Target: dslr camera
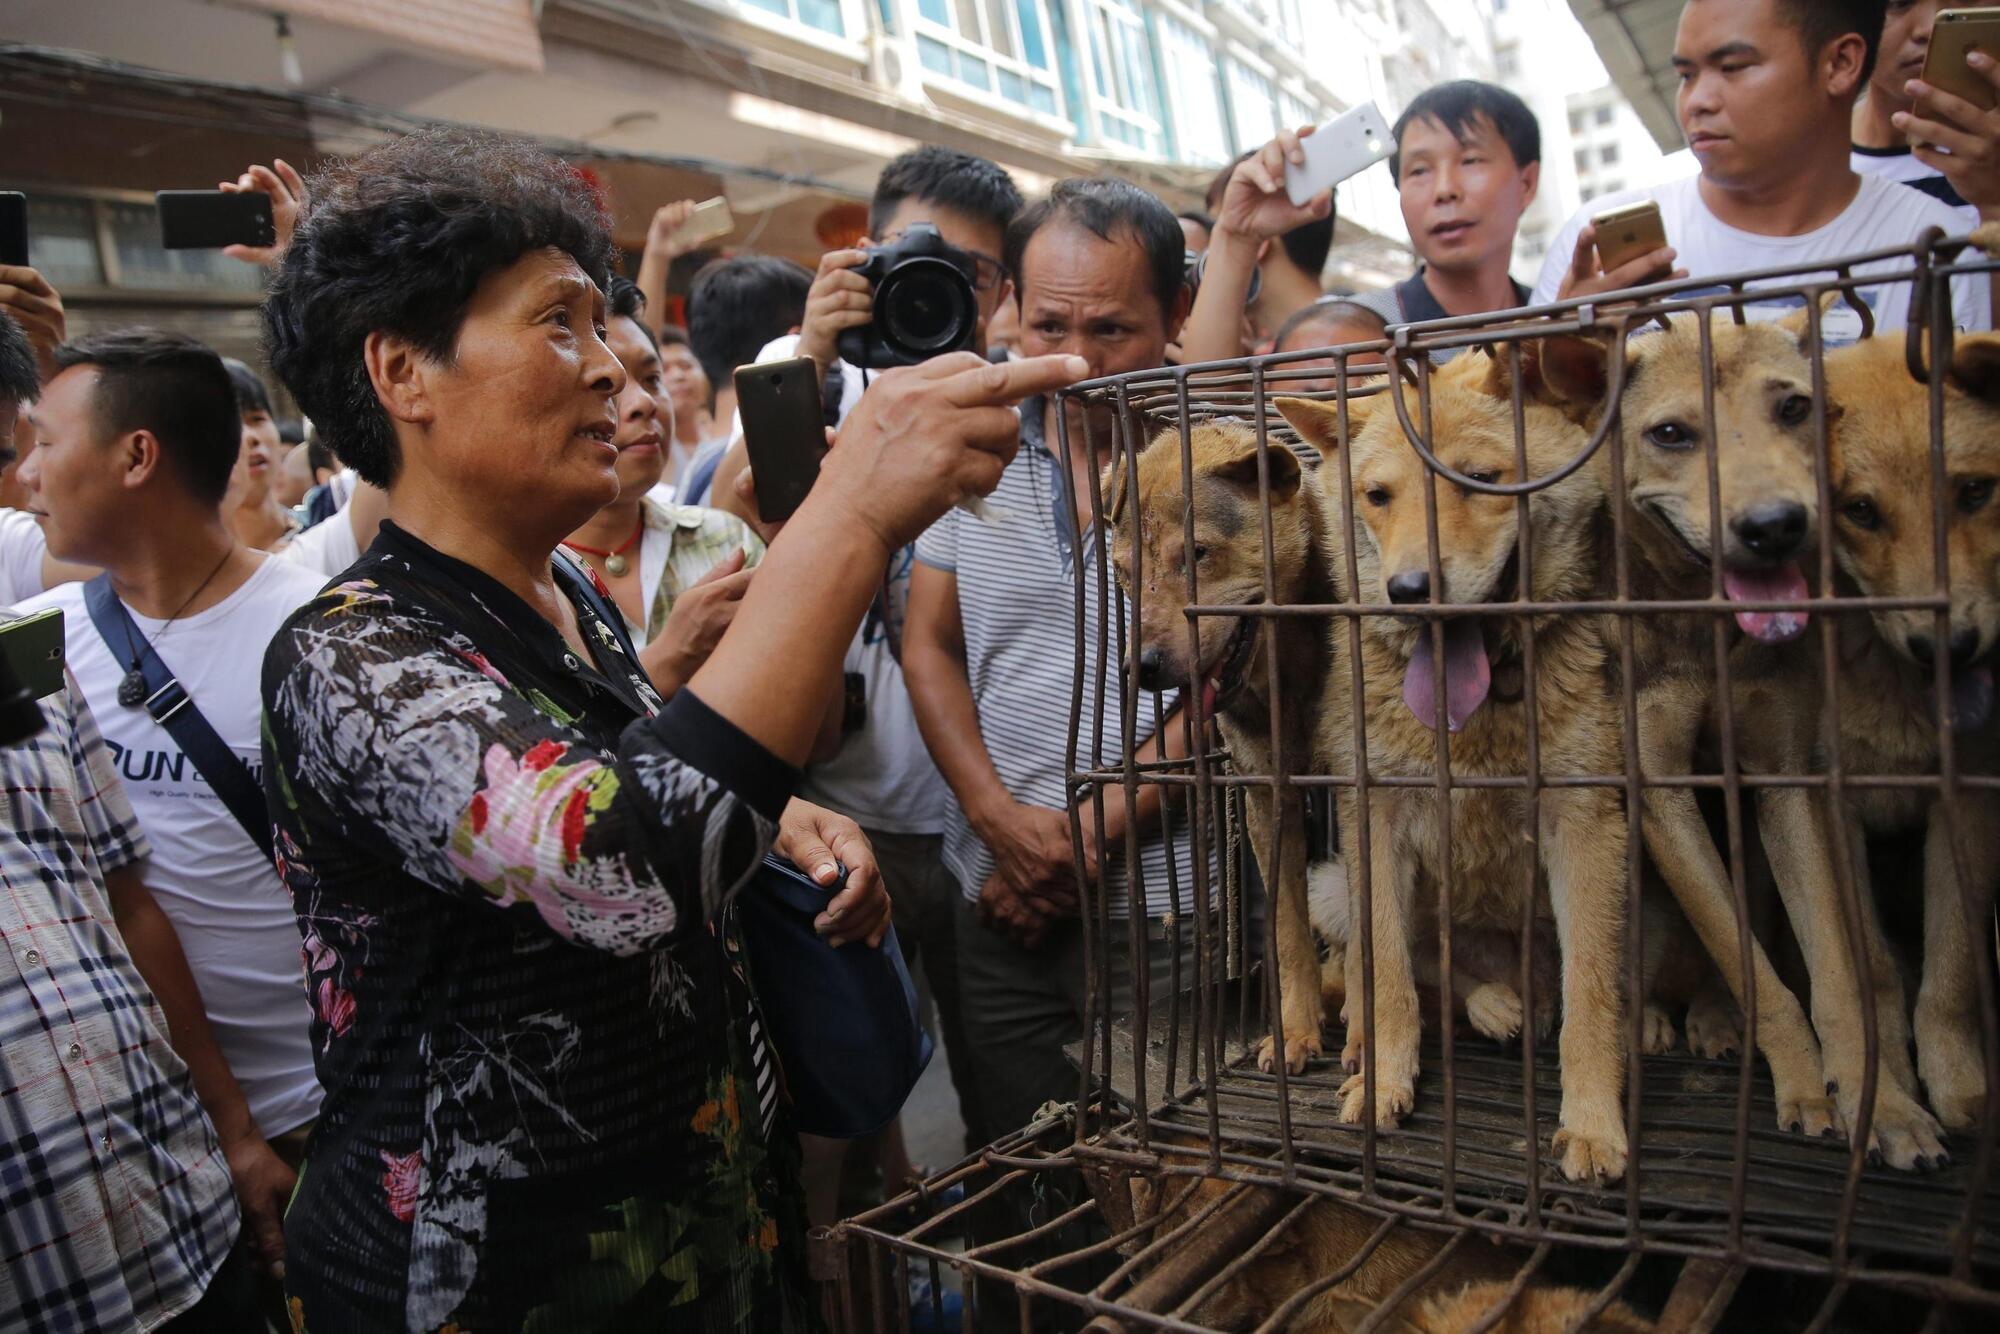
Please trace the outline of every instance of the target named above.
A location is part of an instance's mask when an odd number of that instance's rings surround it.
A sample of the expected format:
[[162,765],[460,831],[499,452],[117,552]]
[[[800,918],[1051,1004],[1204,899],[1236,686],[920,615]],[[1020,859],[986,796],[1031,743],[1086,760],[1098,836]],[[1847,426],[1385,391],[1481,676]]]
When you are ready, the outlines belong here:
[[868,247],[866,260],[853,270],[868,280],[873,290],[873,318],[869,324],[841,331],[837,341],[838,356],[852,366],[874,369],[919,364],[935,356],[972,348],[977,320],[974,261],[965,252],[945,242],[933,224],[913,222],[894,245]]

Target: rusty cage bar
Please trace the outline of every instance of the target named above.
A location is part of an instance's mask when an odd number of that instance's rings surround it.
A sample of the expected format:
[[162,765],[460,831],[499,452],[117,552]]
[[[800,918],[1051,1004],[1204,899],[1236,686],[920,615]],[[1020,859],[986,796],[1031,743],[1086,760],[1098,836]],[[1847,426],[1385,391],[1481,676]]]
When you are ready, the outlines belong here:
[[[1959,655],[1954,614],[2000,604],[2000,545],[1973,541],[1994,482],[1946,447],[1976,411],[1952,318],[1950,281],[1997,267],[1965,242],[1932,236],[1828,266],[1665,284],[1605,298],[1396,329],[1387,341],[1128,374],[1079,386],[1058,399],[1058,438],[1104,476],[1075,535],[1077,654],[1071,713],[1074,840],[1103,837],[1105,802],[1160,788],[1166,831],[1192,840],[1190,881],[1171,874],[1162,932],[1148,933],[1138,830],[1127,822],[1124,902],[1082,884],[1089,1002],[1076,1101],[835,1231],[829,1315],[848,1330],[937,1328],[901,1299],[913,1270],[966,1293],[970,1328],[1361,1329],[1625,1328],[1991,1328],[2000,1318],[2000,1198],[1992,1179],[2000,1087],[1994,960],[1999,731],[1991,714],[1991,638]],[[1850,412],[1829,377],[1828,319],[1874,331],[1860,288],[1899,278],[1914,289],[1910,326],[1876,340],[1923,411],[1908,488],[1926,503],[1929,531],[1891,534],[1928,588],[1880,595],[1842,563],[1866,515],[1835,469]],[[1870,873],[1859,814],[1872,795],[1919,810],[1949,898],[1928,902],[1909,987],[1957,930],[1973,959],[1957,1022],[1976,1026],[1984,1098],[1938,1154],[1908,1107],[1910,1024],[1876,904],[1923,899],[1922,856]],[[1308,809],[1338,831],[1348,938],[1327,945],[1356,1023],[1323,1013],[1324,1051],[1288,1070],[1279,961]],[[1772,431],[1806,442],[1804,596],[1730,563],[1745,520],[1724,471],[1769,448]],[[1903,612],[1930,627],[1931,662],[1898,659],[1929,692],[1935,751],[1922,763],[1880,765],[1852,664],[1885,660],[1872,617]],[[1734,1056],[1647,1053],[1676,950],[1707,978],[1741,977]],[[1617,906],[1615,1005],[1537,1027],[1591,961],[1557,941],[1559,980],[1536,974],[1536,933],[1598,931],[1588,897]],[[1558,1135],[1610,1067],[1587,1043],[1616,1045],[1625,1170],[1572,1181]],[[1212,449],[1239,449],[1229,480],[1257,520],[1228,539],[1262,565],[1211,602],[1201,587],[1217,529]],[[1412,1040],[1382,977],[1416,973],[1429,926],[1436,950],[1408,1114],[1383,1118],[1400,1085],[1377,1039]],[[1516,1000],[1520,1040],[1510,1050],[1460,1019],[1457,970],[1479,967],[1481,940],[1511,931],[1517,956],[1471,990]],[[1284,601],[1279,523],[1303,488],[1321,496],[1315,547],[1335,597]],[[1492,810],[1514,813],[1523,877],[1499,921],[1468,918],[1498,891],[1464,868],[1494,836]],[[1478,374],[1507,394],[1480,410],[1501,423],[1510,466],[1462,472],[1462,404]],[[1452,603],[1456,546],[1512,518],[1512,550],[1486,597]],[[1798,1106],[1849,1131],[1811,1137],[1775,1124],[1796,1058],[1848,1080]],[[1421,531],[1421,598],[1384,597],[1388,550],[1369,521],[1375,511],[1399,544]],[[1402,702],[1434,708],[1421,747],[1374,667],[1415,626]],[[1156,694],[1140,689],[1149,597],[1170,647],[1185,668]],[[1693,518],[1649,497],[1655,449],[1681,452]],[[1233,754],[1200,711],[1237,709],[1255,677],[1267,706]],[[967,1221],[1010,1197],[1029,1202],[1030,1229],[951,1241]],[[1795,339],[1767,355],[1749,312],[1793,302]],[[1726,915],[1680,890],[1708,857],[1727,874]],[[1793,988],[1809,1005],[1818,1051],[1758,1048],[1785,1039]],[[1665,769],[1643,762],[1676,729],[1701,734],[1697,761]],[[1600,738],[1596,772],[1549,767],[1573,732]],[[1140,760],[1142,728],[1181,727],[1186,758]],[[1760,961],[1787,924],[1804,960],[1784,985]],[[1301,641],[1326,654],[1309,690],[1280,677]],[[1662,531],[1680,536],[1681,588],[1659,594]],[[1675,423],[1632,419],[1661,393],[1700,405]],[[1712,707],[1702,717],[1658,681],[1670,663]],[[1541,438],[1569,432],[1582,446],[1538,469],[1529,456]],[[1519,729],[1518,763],[1495,765],[1481,737]],[[1461,733],[1451,712],[1466,662],[1479,697]],[[1421,874],[1400,944],[1377,936]],[[1370,479],[1413,468],[1417,503]],[[1772,428],[1729,406],[1775,394]],[[1131,959],[1129,996],[1110,988],[1112,951]],[[1284,410],[1320,423],[1330,450],[1306,441]],[[1698,808],[1707,852],[1673,840]],[[1564,399],[1566,357],[1597,390]],[[1807,628],[1786,647],[1762,638],[1803,614]],[[1564,671],[1595,662],[1603,698]],[[1617,876],[1583,870],[1617,846]],[[1287,761],[1299,735],[1312,739],[1310,763]],[[1147,981],[1164,949],[1167,995]]]

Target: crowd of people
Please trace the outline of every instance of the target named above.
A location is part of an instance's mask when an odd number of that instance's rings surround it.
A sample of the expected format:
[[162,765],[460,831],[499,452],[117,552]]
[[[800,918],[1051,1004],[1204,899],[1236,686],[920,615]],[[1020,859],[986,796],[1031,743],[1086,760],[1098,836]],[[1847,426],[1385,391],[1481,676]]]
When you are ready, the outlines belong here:
[[[270,194],[280,243],[238,257],[268,267],[264,374],[180,335],[135,327],[70,336],[60,294],[34,269],[0,267],[0,583],[0,622],[60,609],[69,674],[29,737],[1,746],[0,1330],[809,1328],[804,1232],[838,1217],[843,1175],[878,1171],[890,1191],[922,1176],[895,1125],[856,1149],[793,1133],[730,912],[731,894],[771,849],[832,894],[816,926],[831,945],[896,938],[926,989],[971,1149],[1077,1092],[1065,1051],[1084,1031],[1080,879],[1164,941],[1173,883],[1190,884],[1197,842],[1149,786],[1131,807],[1115,790],[1073,838],[1068,783],[1079,561],[1107,422],[1059,415],[1054,390],[1091,376],[1378,339],[1396,325],[1853,254],[2000,219],[2000,118],[1919,80],[1937,0],[1687,0],[1675,41],[1681,118],[1701,173],[1596,201],[1568,225],[1532,287],[1509,272],[1517,226],[1540,186],[1540,131],[1507,89],[1463,81],[1430,89],[1401,111],[1390,164],[1418,268],[1383,292],[1325,293],[1334,194],[1293,205],[1283,183],[1308,131],[1286,132],[1221,171],[1199,212],[1106,176],[1065,180],[1031,202],[995,163],[932,145],[891,161],[876,184],[865,241],[803,265],[756,253],[711,259],[686,291],[686,328],[661,322],[686,203],[659,210],[630,281],[597,195],[562,162],[527,144],[448,130],[411,134],[301,175],[256,165],[234,187]],[[841,335],[871,323],[876,290],[856,269],[922,224],[963,257],[976,301],[973,350],[878,372],[845,361]],[[734,399],[737,366],[810,357],[832,442],[807,501],[783,523],[765,522]],[[1658,203],[1672,247],[1604,270],[1590,216],[1639,197]],[[1137,701],[1140,759],[1184,757],[1193,732],[1175,696]],[[1991,327],[1989,283],[1961,278],[1952,297],[1962,327]],[[1864,287],[1877,329],[1907,319],[1907,284]],[[1111,745],[1124,731],[1115,697],[1096,703]],[[1095,604],[1082,627],[1082,670],[1095,672]]]

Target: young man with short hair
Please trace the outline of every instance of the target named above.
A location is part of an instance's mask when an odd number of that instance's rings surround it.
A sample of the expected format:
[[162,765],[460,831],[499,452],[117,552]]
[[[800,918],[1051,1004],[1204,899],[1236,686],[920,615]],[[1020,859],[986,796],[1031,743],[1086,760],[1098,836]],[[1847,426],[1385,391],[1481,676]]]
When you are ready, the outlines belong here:
[[[72,678],[40,702],[39,733],[0,747],[0,942],[0,1149],[7,1180],[0,1215],[0,1324],[38,1329],[149,1329],[176,1334],[256,1327],[258,1297],[250,1250],[238,1245],[240,1228],[266,1274],[283,1259],[282,1215],[295,1175],[262,1138],[211,1032],[179,941],[139,874],[150,853],[106,747]],[[12,448],[18,412],[40,393],[35,356],[15,321],[0,313],[0,451]]]
[[301,981],[299,929],[290,897],[274,867],[260,780],[262,709],[255,663],[286,616],[320,591],[322,575],[244,545],[228,530],[221,510],[241,435],[235,392],[221,357],[185,336],[137,330],[89,336],[56,349],[57,367],[33,412],[41,443],[21,464],[21,476],[54,553],[107,571],[91,584],[68,584],[22,604],[25,612],[54,606],[64,612],[67,661],[91,706],[153,849],[146,878],[182,942],[216,1038],[266,1139],[297,1141],[318,1113],[320,1098],[308,1032],[311,1014]]
[[[1707,276],[1778,267],[1800,267],[1915,241],[1928,226],[1963,230],[1951,206],[1893,182],[1853,172],[1848,133],[1855,102],[1874,68],[1887,0],[1687,0],[1677,32],[1674,63],[1681,76],[1679,119],[1702,170],[1698,176],[1601,198],[1569,223],[1551,246],[1535,295],[1536,303],[1626,289],[1678,275]],[[1606,273],[1597,255],[1591,215],[1648,197],[1660,206],[1669,246]],[[1856,291],[1872,310],[1877,332],[1904,329],[1913,297],[1910,283],[1870,282]],[[1990,283],[1968,275],[1951,282],[1955,322],[1963,329],[1991,328]],[[1843,305],[1825,314],[1822,336],[1830,346],[1853,342],[1862,334],[1862,318]],[[1783,298],[1752,308],[1752,317],[1775,317],[1797,308],[1797,299]],[[1875,270],[1906,265],[1893,259]]]
[[1206,198],[1212,218],[1208,242],[1189,276],[1196,292],[1178,347],[1181,364],[1236,358],[1270,341],[1287,320],[1323,296],[1320,276],[1331,248],[1336,216],[1335,192],[1326,190],[1303,206],[1294,206],[1283,192],[1285,163],[1303,164],[1300,139],[1313,131],[1304,129],[1297,133],[1285,129],[1264,149],[1247,152],[1215,176]]
[[1388,160],[1407,230],[1421,262],[1417,272],[1396,287],[1354,298],[1393,325],[1501,311],[1528,304],[1529,290],[1511,277],[1510,266],[1520,219],[1537,196],[1541,166],[1541,137],[1537,119],[1518,95],[1492,84],[1466,80],[1439,85],[1425,91],[1407,107],[1392,129],[1396,150]]

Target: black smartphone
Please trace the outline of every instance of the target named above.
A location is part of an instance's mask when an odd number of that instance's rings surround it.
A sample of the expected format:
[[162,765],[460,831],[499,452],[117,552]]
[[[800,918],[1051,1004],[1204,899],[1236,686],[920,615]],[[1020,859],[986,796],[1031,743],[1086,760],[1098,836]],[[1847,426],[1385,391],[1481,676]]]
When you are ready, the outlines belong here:
[[755,481],[760,518],[768,524],[783,521],[795,512],[815,483],[826,445],[817,363],[804,357],[737,368],[734,378],[749,464]]
[[54,693],[65,685],[64,667],[65,656],[64,613],[58,607],[49,609],[0,625],[0,654],[16,679],[38,700]]
[[166,249],[214,249],[236,244],[266,248],[277,243],[270,196],[258,191],[228,192],[217,190],[170,190],[156,192],[162,243]]
[[26,197],[22,192],[0,191],[0,265],[23,267],[29,266],[27,202]]

